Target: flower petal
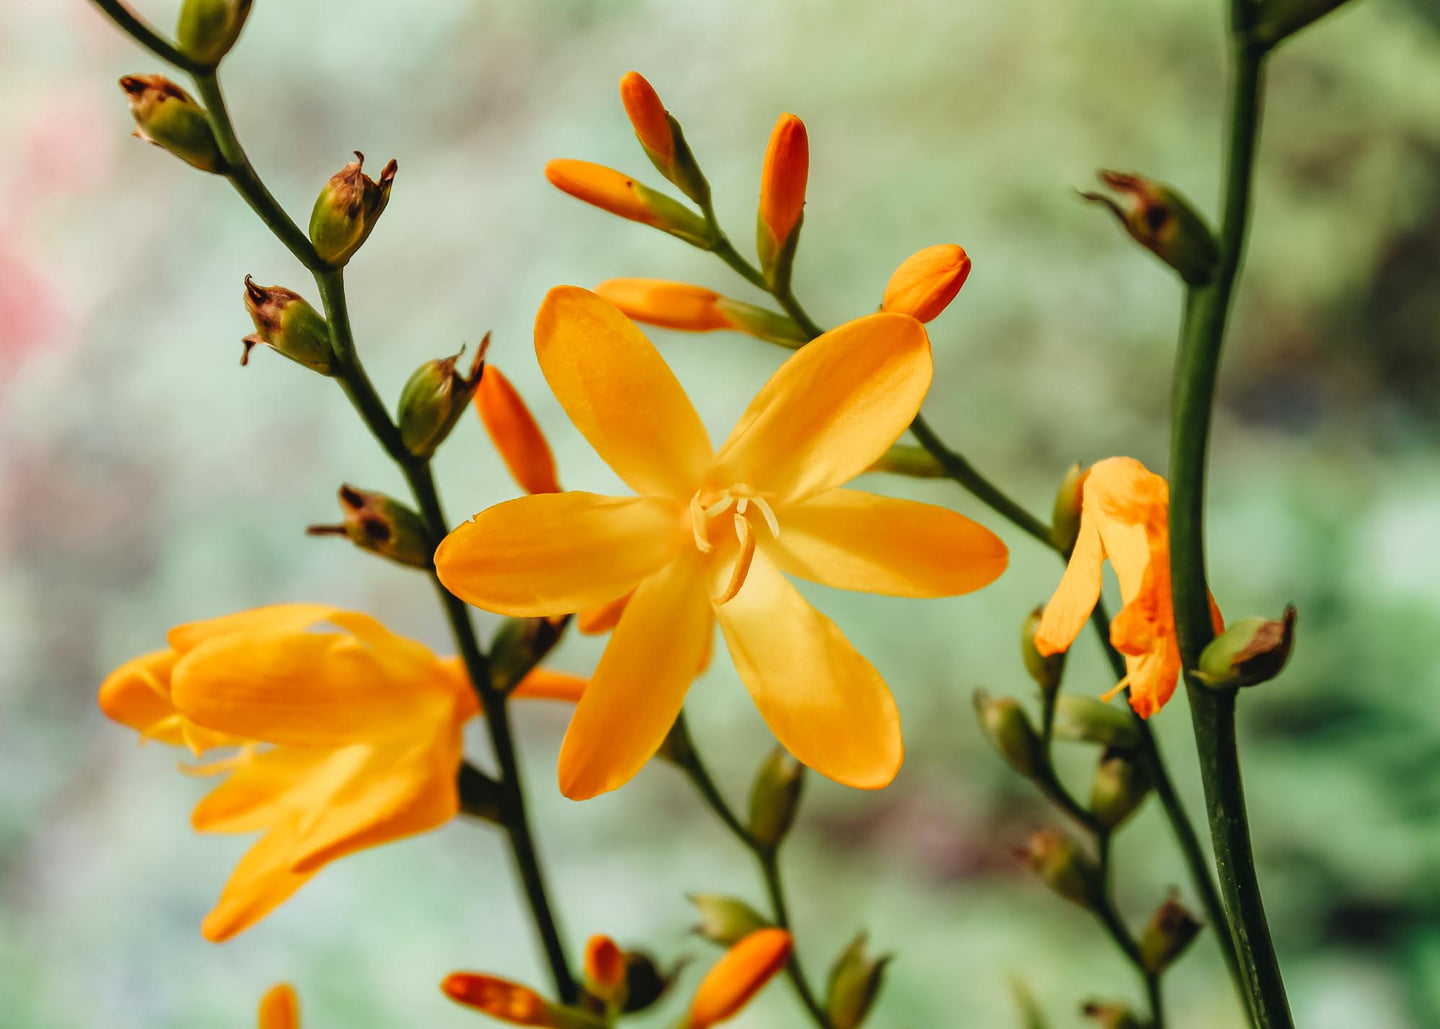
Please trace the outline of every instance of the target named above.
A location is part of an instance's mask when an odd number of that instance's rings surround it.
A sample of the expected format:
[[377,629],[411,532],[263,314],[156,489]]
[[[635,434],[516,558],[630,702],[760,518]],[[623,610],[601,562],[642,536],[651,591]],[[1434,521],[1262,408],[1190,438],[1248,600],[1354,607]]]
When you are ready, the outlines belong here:
[[523,400],[508,379],[492,364],[486,364],[475,397],[476,407],[485,429],[514,479],[528,494],[560,492],[554,457],[543,434]]
[[696,675],[707,640],[713,630],[704,565],[698,554],[685,554],[639,586],[627,606],[576,709],[562,745],[558,766],[561,791],[572,799],[585,799],[618,787],[629,781],[659,748],[681,708],[688,687]]
[[625,594],[667,562],[686,538],[679,510],[673,502],[654,498],[615,498],[580,492],[526,496],[489,508],[450,533],[435,552],[436,574],[452,593],[475,606],[508,615],[545,616],[566,614],[612,600]]
[[833,489],[798,504],[786,506],[777,514],[782,528],[778,538],[764,540],[764,550],[784,572],[839,589],[906,597],[944,597],[970,592],[989,584],[1006,569],[1008,552],[998,537],[982,526],[957,513],[941,507],[850,490]]
[[880,313],[857,319],[820,336],[790,357],[761,389],[718,454],[712,484],[721,488],[741,481],[781,502],[795,502],[844,483],[869,467],[903,433],[918,411],[933,375],[930,345],[923,324],[906,315]]
[[102,683],[98,695],[98,703],[103,713],[112,720],[136,730],[144,736],[172,745],[183,745],[181,721],[175,718],[175,709],[169,697],[169,683],[177,655],[171,650],[153,652],[131,660],[111,672]]
[[618,622],[632,594],[628,593],[611,601],[577,611],[576,621],[578,631],[587,635],[598,635],[612,630]]
[[588,685],[588,680],[542,667],[537,667],[527,674],[510,695],[521,698],[544,699],[578,702]]
[[273,987],[263,996],[258,1009],[258,1029],[300,1029],[298,1000],[292,987],[287,984],[280,984]]
[[273,827],[245,853],[236,866],[215,907],[202,921],[202,935],[211,942],[224,942],[260,920],[291,896],[311,878],[312,873],[296,873],[289,868],[289,856],[293,850],[296,838],[296,826],[288,822]]
[[772,733],[798,760],[840,783],[860,788],[882,788],[892,780],[904,758],[899,716],[892,694],[873,666],[851,646],[834,623],[814,609],[762,552],[756,554],[742,588],[733,599],[714,609],[737,669]]
[[304,748],[276,748],[242,760],[232,773],[196,805],[191,814],[192,828],[201,833],[249,833],[269,828],[307,809],[325,805],[340,781],[339,777],[324,775],[336,751]]
[[1067,650],[1081,630],[1099,600],[1102,584],[1102,567],[1105,555],[1104,547],[1093,516],[1086,512],[1082,512],[1078,535],[1066,568],[1055,592],[1047,604],[1034,638],[1037,649],[1044,656]]
[[579,287],[561,286],[549,291],[538,313],[535,328],[536,353],[548,383],[574,424],[611,468],[637,493],[686,500],[696,490],[714,455],[706,430],[686,394],[654,346],[613,304]]
[[211,639],[224,635],[262,632],[299,631],[328,619],[338,610],[328,605],[294,603],[265,606],[206,620],[184,624],[173,628],[167,635],[168,644],[182,654]]

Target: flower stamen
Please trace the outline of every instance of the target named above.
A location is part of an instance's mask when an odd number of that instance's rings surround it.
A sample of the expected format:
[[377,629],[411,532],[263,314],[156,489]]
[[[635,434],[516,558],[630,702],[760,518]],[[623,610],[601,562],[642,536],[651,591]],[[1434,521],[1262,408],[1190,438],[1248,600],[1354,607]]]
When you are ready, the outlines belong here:
[[743,585],[754,558],[756,546],[753,530],[748,519],[738,512],[734,517],[734,525],[740,546],[727,586],[720,594],[712,598],[715,604],[725,604],[735,597]]

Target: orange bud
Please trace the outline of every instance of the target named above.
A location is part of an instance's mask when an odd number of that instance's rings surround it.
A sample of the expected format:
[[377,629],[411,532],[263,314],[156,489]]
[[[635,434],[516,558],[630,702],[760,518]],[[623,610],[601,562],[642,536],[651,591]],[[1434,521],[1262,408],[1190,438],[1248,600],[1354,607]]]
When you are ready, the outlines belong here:
[[617,216],[652,226],[702,246],[710,245],[709,231],[703,219],[673,199],[646,187],[618,171],[598,164],[570,159],[556,159],[547,163],[545,173],[548,180],[563,192]]
[[624,953],[614,941],[605,935],[594,935],[588,940],[585,948],[584,965],[586,981],[592,992],[607,1000],[616,996],[626,983],[626,962]]
[[560,492],[554,457],[538,425],[515,388],[496,367],[486,364],[475,398],[477,410],[487,432],[511,474],[520,486],[531,494]]
[[768,928],[755,931],[741,939],[708,972],[698,987],[685,1025],[687,1029],[704,1029],[732,1018],[757,994],[772,977],[784,968],[790,957],[792,942],[790,934],[782,929]]
[[962,247],[951,243],[926,247],[912,255],[900,264],[892,275],[884,291],[882,309],[888,312],[907,314],[922,322],[928,322],[938,316],[958,293],[969,275],[972,262]]
[[808,175],[809,154],[807,134],[802,121],[792,114],[786,113],[779,118],[770,138],[763,164],[759,208],[760,219],[772,235],[777,250],[796,228],[802,216]]
[[684,331],[705,331],[732,328],[731,322],[716,304],[723,298],[714,291],[690,284],[653,279],[631,278],[609,280],[597,286],[595,292],[615,305],[628,317],[636,321]]
[[258,1010],[258,1029],[300,1029],[299,1015],[298,1000],[292,987],[287,984],[278,984],[270,989],[262,998]]
[[675,142],[669,119],[668,113],[650,83],[636,71],[629,71],[620,79],[620,92],[623,105],[642,146],[664,164],[673,162],[675,155]]
[[626,594],[618,599],[580,611],[577,615],[577,628],[582,634],[593,635],[608,632],[617,625],[632,594]]
[[522,1026],[552,1027],[556,1024],[551,1015],[549,1004],[539,995],[525,986],[491,976],[474,973],[455,972],[447,976],[441,985],[441,989],[450,999],[483,1012],[499,1020]]

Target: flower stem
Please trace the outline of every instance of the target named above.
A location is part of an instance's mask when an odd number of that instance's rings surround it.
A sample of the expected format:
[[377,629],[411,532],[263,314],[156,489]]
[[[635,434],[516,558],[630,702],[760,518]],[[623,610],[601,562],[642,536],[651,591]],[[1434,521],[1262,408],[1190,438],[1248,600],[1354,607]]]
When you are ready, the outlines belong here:
[[91,1],[123,31],[141,45],[164,60],[192,74],[198,74],[213,70],[210,66],[194,60],[157,32],[146,22],[129,10],[127,6],[118,0],[93,0]]

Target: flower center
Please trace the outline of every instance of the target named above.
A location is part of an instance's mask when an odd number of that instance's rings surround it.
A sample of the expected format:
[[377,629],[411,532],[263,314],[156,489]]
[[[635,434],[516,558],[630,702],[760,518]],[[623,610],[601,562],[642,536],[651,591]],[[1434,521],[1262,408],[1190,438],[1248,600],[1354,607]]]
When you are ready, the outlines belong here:
[[710,539],[710,522],[734,509],[731,517],[739,548],[726,588],[712,598],[716,604],[723,604],[734,598],[743,585],[753,560],[756,545],[754,532],[749,515],[752,510],[759,514],[773,539],[778,537],[780,529],[775,513],[766,498],[745,483],[737,483],[722,490],[698,490],[690,500],[692,529],[696,546],[701,553],[709,554],[715,551],[717,544]]

